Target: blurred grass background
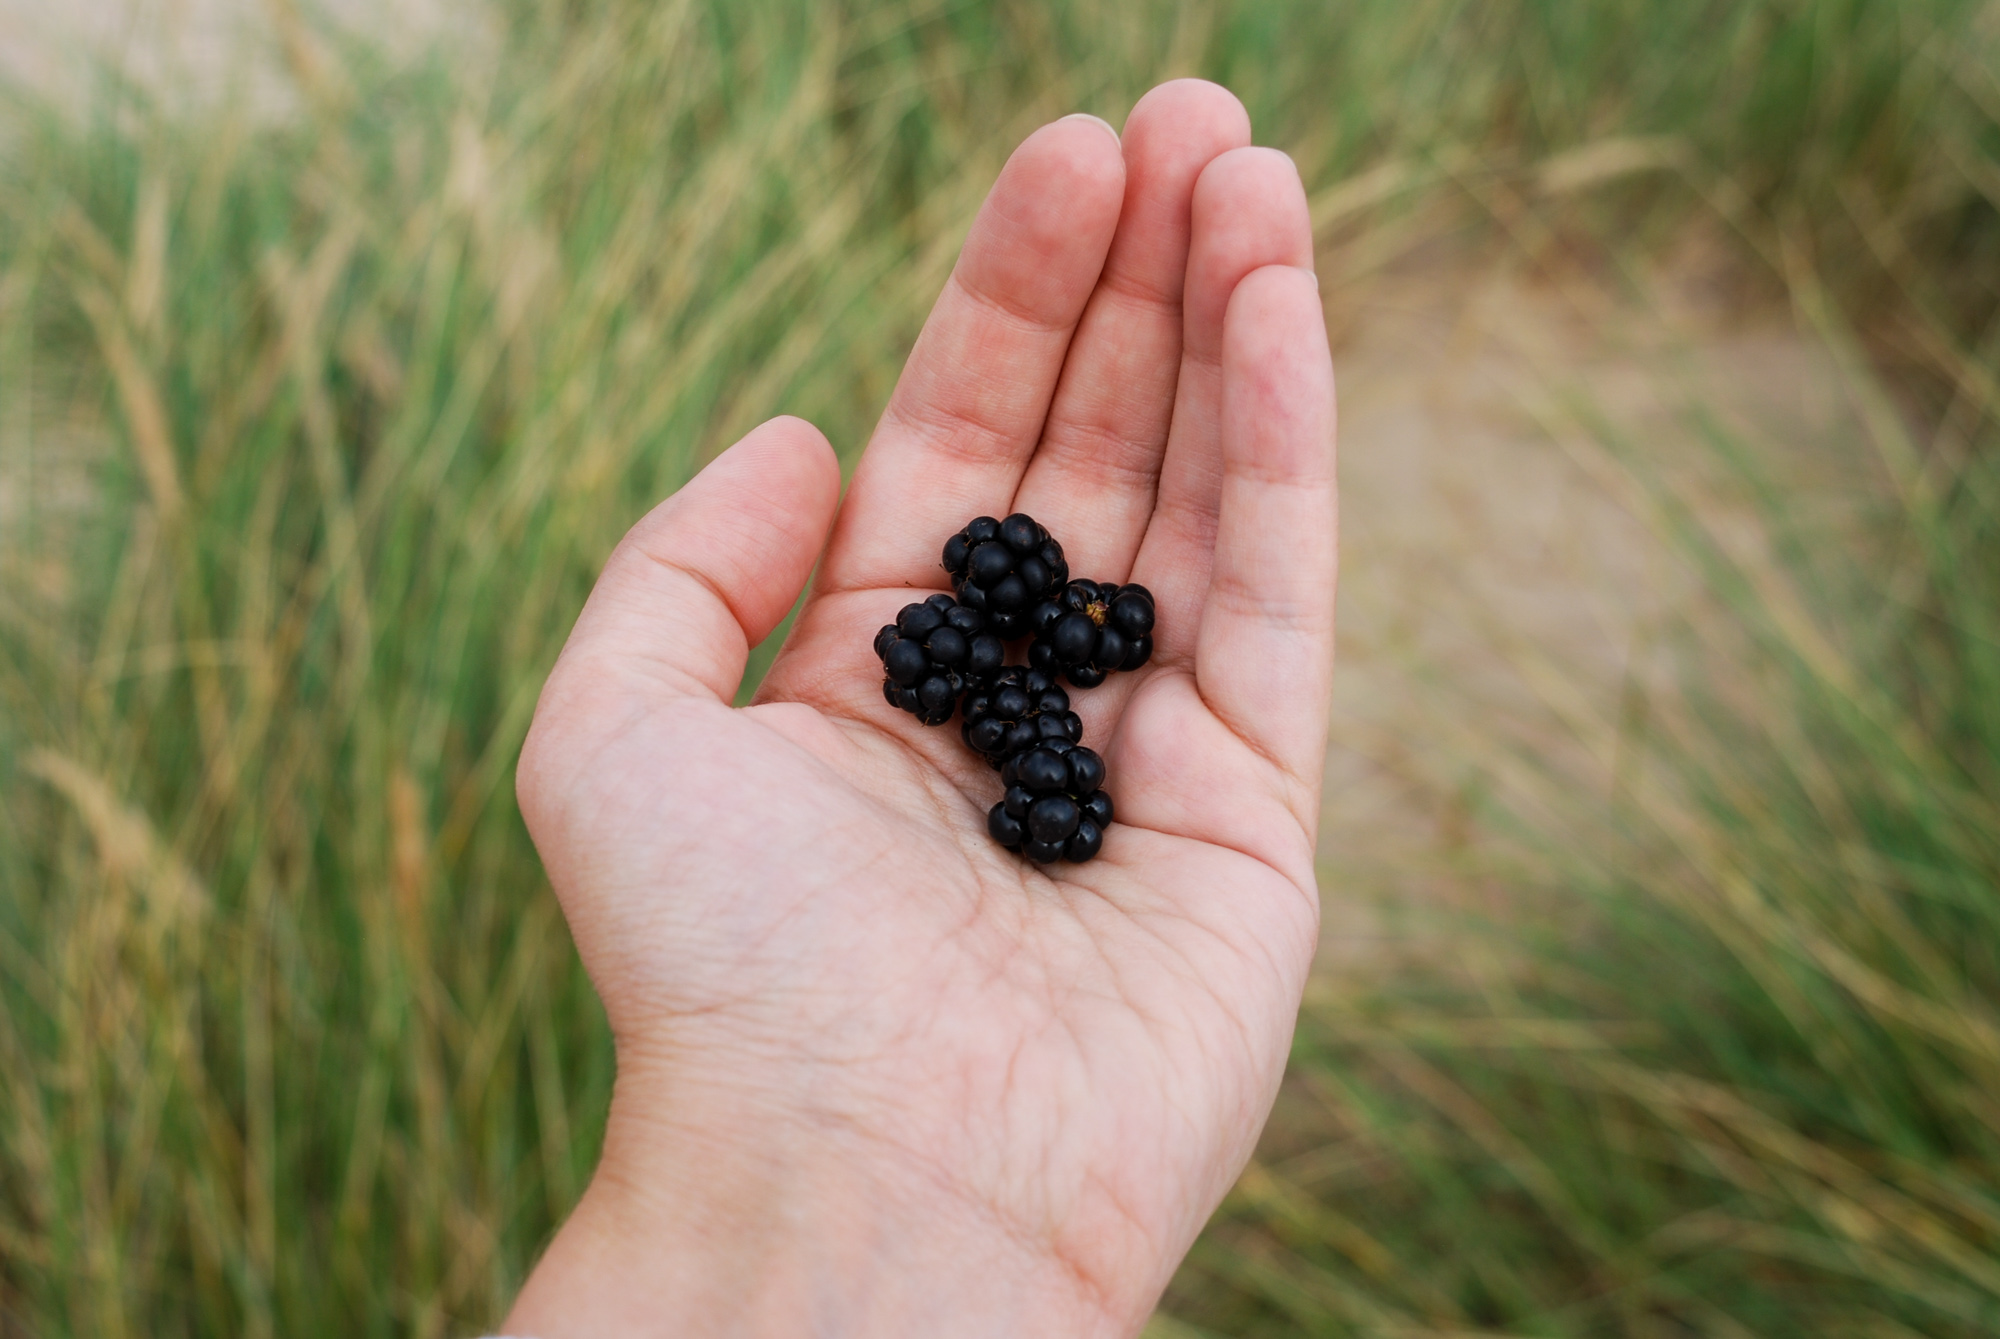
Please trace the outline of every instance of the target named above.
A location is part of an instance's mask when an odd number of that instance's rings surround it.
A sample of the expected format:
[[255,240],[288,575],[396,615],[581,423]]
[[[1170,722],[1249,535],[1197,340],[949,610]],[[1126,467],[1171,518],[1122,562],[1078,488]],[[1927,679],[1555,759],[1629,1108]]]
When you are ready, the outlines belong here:
[[1846,505],[1800,506],[1819,442],[1775,454],[1693,396],[1644,434],[1591,387],[1552,371],[1546,427],[1687,581],[1609,712],[1566,711],[1561,673],[1500,634],[1476,654],[1537,689],[1560,730],[1483,695],[1490,676],[1415,655],[1403,666],[1434,788],[1435,840],[1327,891],[1415,922],[1315,985],[1271,1136],[1169,1294],[1158,1335],[2000,1335],[2000,477],[1994,425],[2000,272],[2000,7],[1971,0],[1386,0],[1104,4],[499,1],[463,11],[482,40],[398,60],[334,20],[273,0],[267,18],[288,99],[275,115],[221,78],[180,98],[101,72],[80,113],[17,82],[0,122],[0,1334],[467,1334],[491,1325],[588,1174],[611,1075],[607,1036],[512,804],[511,768],[537,689],[602,557],[630,521],[756,420],[785,411],[815,420],[852,461],[993,174],[1021,134],[1066,110],[1122,116],[1160,78],[1197,73],[1229,84],[1309,183],[1336,330],[1349,293],[1444,255],[1505,262],[1644,303],[1648,266],[1696,235],[1720,240],[1730,310],[1777,312],[1832,360],[1865,469],[1827,468]]

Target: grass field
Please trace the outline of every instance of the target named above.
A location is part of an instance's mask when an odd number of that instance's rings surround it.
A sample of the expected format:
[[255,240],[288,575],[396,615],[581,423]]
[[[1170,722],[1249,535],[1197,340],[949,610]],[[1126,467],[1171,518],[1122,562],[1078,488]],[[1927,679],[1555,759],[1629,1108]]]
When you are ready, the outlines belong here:
[[[1271,1137],[1169,1294],[1160,1335],[1974,1335],[2000,1333],[2000,465],[1995,426],[2000,256],[2000,10],[1968,0],[1354,0],[1351,4],[499,3],[491,63],[407,62],[275,4],[294,112],[162,103],[107,78],[81,121],[15,89],[0,118],[0,1335],[461,1335],[491,1324],[589,1172],[610,1078],[609,1041],[512,803],[511,766],[542,678],[601,559],[629,521],[750,424],[779,411],[812,418],[852,461],[993,172],[1033,124],[1076,108],[1114,120],[1157,78],[1196,72],[1228,82],[1311,188],[1329,292],[1435,248],[1581,272],[1616,293],[1693,229],[1726,239],[1738,305],[1785,312],[1835,359],[1869,466],[1838,508],[1805,508],[1794,468],[1694,402],[1667,439],[1639,438],[1586,387],[1554,380],[1549,426],[1694,582],[1614,713],[1560,716],[1575,748],[1557,751],[1485,702],[1462,664],[1412,663],[1449,821],[1420,865],[1383,871],[1383,915],[1419,880],[1433,925],[1313,993]],[[1561,672],[1498,640],[1488,654],[1561,705]]]

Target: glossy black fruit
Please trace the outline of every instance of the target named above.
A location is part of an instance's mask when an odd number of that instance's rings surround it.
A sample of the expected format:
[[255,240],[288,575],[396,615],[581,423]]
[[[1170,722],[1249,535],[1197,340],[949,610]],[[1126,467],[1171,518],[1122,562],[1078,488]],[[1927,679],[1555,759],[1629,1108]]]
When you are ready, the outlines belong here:
[[1098,854],[1102,848],[1103,834],[1101,827],[1092,819],[1086,817],[1080,821],[1075,832],[1065,841],[1064,858],[1076,863],[1083,863]]
[[1100,789],[1105,778],[1104,760],[1092,749],[1063,740],[1040,744],[1007,759],[1001,770],[1007,794],[989,815],[989,828],[997,835],[1002,831],[1022,834],[1018,841],[1001,843],[1043,863],[1060,858],[1082,863],[1098,854],[1113,811],[1110,798]]
[[1063,674],[1075,687],[1097,687],[1110,672],[1140,668],[1151,656],[1156,612],[1152,595],[1145,587],[1079,580],[1068,583],[1056,597],[1036,606],[1028,620],[1035,639],[1030,651],[1030,667]]
[[1068,769],[1062,756],[1054,751],[1037,747],[1023,755],[1015,769],[1016,783],[1034,795],[1058,793],[1067,786],[1069,776]]
[[1076,831],[1082,817],[1081,810],[1077,803],[1066,795],[1053,795],[1036,800],[1030,807],[1026,822],[1027,830],[1036,840],[1050,842],[1064,842]]
[[997,768],[1009,755],[1022,753],[1040,743],[1062,740],[1072,744],[1081,739],[1081,721],[1071,709],[1068,694],[1049,673],[1011,665],[972,689],[963,700],[963,736],[967,745]]
[[1113,807],[1110,797],[1103,790],[1098,790],[1087,798],[1083,804],[1086,820],[1092,822],[1100,829],[1108,828],[1113,816]]
[[1026,838],[1023,826],[1019,818],[1006,812],[1004,805],[994,805],[988,816],[989,834],[1002,846],[1009,849],[1019,849]]
[[987,615],[989,631],[1006,640],[1028,634],[1030,610],[1055,597],[1070,578],[1062,550],[1046,529],[1024,514],[1016,513],[1003,520],[979,516],[944,544],[943,561],[961,604]]
[[1004,656],[1001,640],[988,629],[986,617],[945,594],[938,594],[901,610],[895,623],[882,626],[872,643],[885,671],[884,697],[893,705],[916,715],[926,725],[948,722],[965,692],[990,680],[1001,669]]

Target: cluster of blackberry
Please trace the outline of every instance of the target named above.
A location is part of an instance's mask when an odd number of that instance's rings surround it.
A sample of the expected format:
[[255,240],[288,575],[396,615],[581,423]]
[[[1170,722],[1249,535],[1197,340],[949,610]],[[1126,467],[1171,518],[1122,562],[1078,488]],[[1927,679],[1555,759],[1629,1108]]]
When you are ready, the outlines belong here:
[[957,603],[952,597],[941,594],[903,608],[894,624],[883,626],[875,640],[875,649],[885,668],[884,694],[891,705],[915,713],[924,724],[935,725],[948,721],[965,689],[989,678],[1003,667],[1004,648],[1000,638],[987,630],[984,616]]
[[[875,637],[874,648],[885,669],[884,698],[928,725],[944,724],[962,707],[964,741],[998,770],[1005,793],[988,815],[989,832],[1000,844],[1038,863],[1088,861],[1100,851],[1112,813],[1102,757],[1082,744],[1082,725],[1059,678],[1078,688],[1095,687],[1114,671],[1137,669],[1151,657],[1155,610],[1153,596],[1141,585],[1072,580],[1060,544],[1034,519],[1018,513],[1001,520],[977,517],[945,543],[942,560],[955,591],[909,605]],[[1005,642],[1032,636],[1027,665],[1005,663]]]

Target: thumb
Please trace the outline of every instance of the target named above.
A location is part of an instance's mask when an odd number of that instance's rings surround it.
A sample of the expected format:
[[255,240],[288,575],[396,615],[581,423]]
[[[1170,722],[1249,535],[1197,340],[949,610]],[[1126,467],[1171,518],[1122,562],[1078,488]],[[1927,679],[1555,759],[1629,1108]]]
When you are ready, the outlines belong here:
[[795,602],[825,541],[840,496],[839,464],[823,434],[802,419],[779,416],[757,427],[711,462],[692,480],[634,525],[610,556],[563,652],[563,660],[651,679],[668,696],[703,696],[730,702],[741,679],[750,649],[770,633]]

